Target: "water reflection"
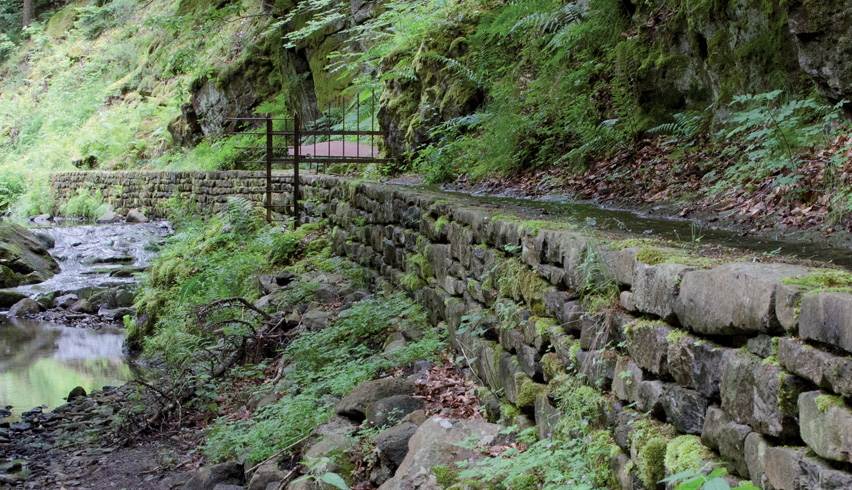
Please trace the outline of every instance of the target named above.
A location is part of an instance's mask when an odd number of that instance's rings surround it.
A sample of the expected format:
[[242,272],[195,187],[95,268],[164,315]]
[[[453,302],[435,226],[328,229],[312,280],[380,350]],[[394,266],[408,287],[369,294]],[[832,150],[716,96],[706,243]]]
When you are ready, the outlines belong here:
[[109,385],[118,386],[131,379],[131,371],[122,352],[123,334],[120,330],[96,330],[58,326],[43,322],[0,317],[0,406],[13,405],[13,417],[35,406],[46,405],[51,409],[64,403],[64,398],[74,386],[82,386],[88,391]]

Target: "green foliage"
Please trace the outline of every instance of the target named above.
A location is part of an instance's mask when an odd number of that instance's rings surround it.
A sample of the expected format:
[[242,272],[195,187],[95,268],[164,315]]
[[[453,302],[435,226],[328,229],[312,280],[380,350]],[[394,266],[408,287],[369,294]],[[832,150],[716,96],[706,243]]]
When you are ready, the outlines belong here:
[[[723,468],[714,468],[715,465],[709,465],[698,469],[689,469],[672,475],[659,481],[662,483],[675,484],[674,490],[730,490],[730,486],[724,478],[728,472]],[[759,489],[750,482],[744,482],[735,488],[750,490]]]
[[0,215],[8,212],[11,206],[25,190],[25,185],[23,176],[19,173],[7,171],[0,171]]
[[509,449],[498,458],[489,458],[469,466],[466,461],[457,464],[462,468],[456,478],[463,482],[493,482],[499,489],[589,489],[606,487],[611,474],[607,466],[612,448],[611,434],[590,423],[601,403],[600,395],[593,389],[561,374],[558,390],[555,394],[559,401],[560,412],[564,415],[554,432],[544,439],[536,441],[535,428],[528,429],[520,434],[519,439],[528,445],[527,450]]
[[87,189],[79,188],[76,196],[73,196],[59,206],[59,210],[60,214],[67,217],[77,217],[89,219],[95,219],[110,209],[109,205],[105,203],[100,190],[96,190],[94,194],[90,194]]
[[[444,342],[437,329],[431,327],[419,306],[399,293],[388,296],[362,301],[345,311],[324,330],[305,332],[290,344],[284,353],[285,362],[289,363],[284,385],[290,387],[286,396],[256,413],[253,420],[232,422],[221,420],[212,428],[205,452],[216,461],[242,455],[252,462],[260,461],[304,436],[333,413],[333,403],[326,398],[328,394],[343,396],[359,384],[393,368],[420,359],[432,359],[441,349]],[[391,330],[415,325],[424,332],[423,338],[383,356],[375,356],[381,349],[383,341]]]
[[802,154],[816,145],[827,142],[825,128],[830,124],[840,120],[842,104],[831,106],[821,104],[816,98],[784,100],[782,89],[771,92],[753,95],[734,96],[731,105],[742,109],[732,114],[726,128],[718,135],[726,140],[742,142],[743,148],[731,146],[726,149],[727,153],[738,158],[735,163],[724,172],[725,179],[718,182],[715,187],[719,191],[753,182],[757,182],[771,175],[775,175],[774,186],[790,186],[803,175],[795,173],[803,163]]

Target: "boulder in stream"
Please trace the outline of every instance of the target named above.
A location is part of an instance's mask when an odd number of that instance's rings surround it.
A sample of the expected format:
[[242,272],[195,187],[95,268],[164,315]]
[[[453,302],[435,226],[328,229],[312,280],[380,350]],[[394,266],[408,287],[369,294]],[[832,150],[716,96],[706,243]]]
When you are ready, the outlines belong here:
[[0,228],[0,267],[4,267],[0,276],[0,288],[14,287],[23,283],[32,283],[35,277],[42,280],[49,278],[59,271],[59,266],[36,235],[20,225],[9,223],[1,223]]
[[117,213],[113,211],[108,211],[95,220],[100,224],[109,224],[118,223],[122,221],[122,216]]
[[29,298],[25,298],[14,304],[9,310],[8,315],[11,318],[21,317],[40,312],[41,306],[36,301]]
[[125,219],[126,223],[147,223],[149,220],[139,209],[135,208],[129,211]]

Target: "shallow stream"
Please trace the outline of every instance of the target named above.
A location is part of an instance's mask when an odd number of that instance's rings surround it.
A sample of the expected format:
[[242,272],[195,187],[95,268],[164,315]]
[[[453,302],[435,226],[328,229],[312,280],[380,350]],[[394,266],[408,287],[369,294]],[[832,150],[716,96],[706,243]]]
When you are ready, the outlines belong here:
[[[63,404],[71,389],[81,386],[88,391],[121,385],[132,377],[131,367],[123,351],[124,332],[118,328],[75,328],[75,319],[69,327],[43,321],[7,318],[0,312],[0,408],[11,406],[13,420],[19,419],[21,413],[37,406],[46,406],[49,410]],[[144,269],[157,252],[161,241],[172,230],[167,223],[96,225],[69,226],[66,222],[63,226],[33,229],[56,242],[50,252],[61,266],[61,272],[43,283],[14,289],[32,297],[38,297],[56,291],[63,293],[73,292],[82,297],[94,290],[122,287],[137,280],[131,273]]]

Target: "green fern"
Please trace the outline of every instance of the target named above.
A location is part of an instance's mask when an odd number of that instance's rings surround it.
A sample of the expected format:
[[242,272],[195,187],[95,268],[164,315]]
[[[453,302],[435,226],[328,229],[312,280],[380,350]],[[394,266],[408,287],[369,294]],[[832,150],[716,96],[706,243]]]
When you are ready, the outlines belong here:
[[554,12],[537,12],[529,15],[519,20],[509,31],[510,34],[520,30],[529,31],[534,31],[538,35],[542,35],[555,32],[568,25],[574,23],[579,23],[581,19],[581,11],[575,4],[569,4],[564,7]]
[[234,232],[238,234],[255,230],[258,226],[260,222],[260,217],[253,202],[241,197],[229,197],[227,201],[227,206],[226,211],[228,220],[232,227]]

